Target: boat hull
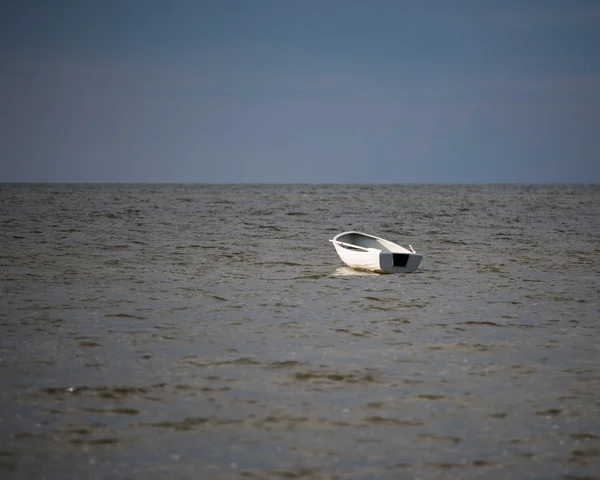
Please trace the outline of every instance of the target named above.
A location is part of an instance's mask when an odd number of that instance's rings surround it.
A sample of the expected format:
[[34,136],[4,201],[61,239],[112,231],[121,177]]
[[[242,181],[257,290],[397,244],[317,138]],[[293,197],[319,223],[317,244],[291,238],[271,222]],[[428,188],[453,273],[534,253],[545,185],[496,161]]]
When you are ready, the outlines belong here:
[[422,259],[422,255],[410,251],[398,245],[381,238],[359,232],[351,231],[337,235],[332,241],[341,260],[350,267],[359,270],[371,271],[381,273],[411,273],[417,269]]

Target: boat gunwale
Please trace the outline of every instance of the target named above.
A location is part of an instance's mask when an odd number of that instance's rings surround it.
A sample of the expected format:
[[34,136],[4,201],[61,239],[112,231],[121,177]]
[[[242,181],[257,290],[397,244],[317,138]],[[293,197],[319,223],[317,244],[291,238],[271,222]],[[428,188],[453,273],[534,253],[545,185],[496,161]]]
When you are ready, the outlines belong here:
[[[377,248],[380,252],[378,253],[401,253],[416,254],[416,252],[412,252],[404,247],[400,245],[380,237],[362,232],[356,231],[347,231],[339,234],[333,238],[332,242],[347,250],[359,253],[371,254],[376,252],[363,252],[354,250],[347,246],[342,244],[343,243],[351,245],[355,244],[360,248]],[[351,236],[356,235],[366,237],[375,240],[378,246],[368,245],[362,245],[354,243],[351,241],[344,241],[340,239],[345,236]]]

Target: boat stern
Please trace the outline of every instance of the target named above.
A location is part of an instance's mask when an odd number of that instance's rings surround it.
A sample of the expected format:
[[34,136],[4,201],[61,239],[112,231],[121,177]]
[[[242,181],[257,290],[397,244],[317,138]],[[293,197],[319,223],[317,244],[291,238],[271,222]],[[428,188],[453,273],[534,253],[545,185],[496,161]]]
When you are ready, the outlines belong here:
[[418,268],[423,256],[415,253],[406,253],[382,252],[379,256],[380,269],[385,272],[394,273],[409,273],[414,271]]

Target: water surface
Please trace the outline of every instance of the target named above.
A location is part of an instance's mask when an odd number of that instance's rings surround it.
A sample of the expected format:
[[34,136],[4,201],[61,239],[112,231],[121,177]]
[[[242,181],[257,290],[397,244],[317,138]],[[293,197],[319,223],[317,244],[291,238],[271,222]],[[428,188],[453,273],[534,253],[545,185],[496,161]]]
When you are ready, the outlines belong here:
[[[0,187],[0,476],[9,479],[49,478],[374,479],[419,478],[598,478],[600,470],[600,186],[523,186],[101,185],[7,185]],[[328,238],[348,229],[365,231],[413,248],[426,256],[415,274],[381,275],[360,273],[343,266]]]

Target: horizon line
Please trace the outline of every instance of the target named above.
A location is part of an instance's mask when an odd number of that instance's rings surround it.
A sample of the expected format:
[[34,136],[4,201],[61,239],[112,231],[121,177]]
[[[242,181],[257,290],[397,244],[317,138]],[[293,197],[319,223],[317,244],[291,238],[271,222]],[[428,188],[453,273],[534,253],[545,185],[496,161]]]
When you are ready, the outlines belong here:
[[394,186],[398,185],[413,186],[447,186],[454,185],[459,186],[482,185],[520,185],[524,186],[531,185],[600,185],[600,181],[548,182],[535,182],[517,181],[495,182],[385,182],[220,182],[164,181],[101,181],[97,182],[91,181],[0,181],[0,185],[220,185],[225,186],[229,185],[252,186],[284,185],[295,186],[326,186],[337,185],[341,186],[345,185],[352,186]]

